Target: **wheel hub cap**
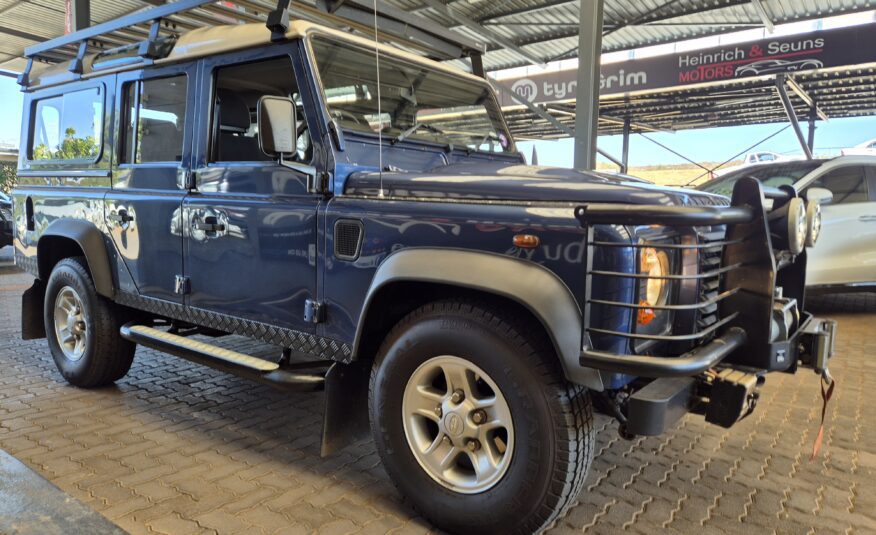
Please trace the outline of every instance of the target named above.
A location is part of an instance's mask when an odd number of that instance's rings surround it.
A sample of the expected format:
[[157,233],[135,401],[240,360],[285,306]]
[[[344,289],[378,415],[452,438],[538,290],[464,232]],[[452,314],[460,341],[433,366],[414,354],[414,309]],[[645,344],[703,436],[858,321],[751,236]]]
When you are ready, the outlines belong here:
[[57,343],[64,354],[69,360],[78,361],[83,357],[87,343],[87,329],[83,309],[82,300],[76,291],[72,287],[66,286],[57,293],[54,309],[54,327]]
[[440,356],[427,360],[413,373],[406,386],[402,406],[404,429],[408,445],[419,464],[430,477],[442,485],[457,492],[468,494],[483,492],[497,484],[509,467],[513,452],[514,436],[510,408],[495,382],[481,369],[463,358],[452,356]]

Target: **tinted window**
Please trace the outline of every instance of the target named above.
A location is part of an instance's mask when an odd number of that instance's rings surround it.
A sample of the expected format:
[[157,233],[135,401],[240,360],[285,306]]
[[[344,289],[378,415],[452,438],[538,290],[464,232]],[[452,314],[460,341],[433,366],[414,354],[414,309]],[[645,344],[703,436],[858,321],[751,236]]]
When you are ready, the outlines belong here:
[[[260,98],[267,95],[291,98],[298,104],[298,124],[303,126],[304,116],[291,61],[288,56],[264,61],[223,67],[216,70],[213,100],[213,121],[211,152],[211,161],[262,161],[270,159],[258,148],[257,109]],[[295,159],[309,162],[311,142],[307,131],[302,131],[297,140],[298,149]]]
[[30,157],[34,160],[95,160],[100,152],[103,115],[103,98],[99,88],[91,88],[37,101],[35,108],[33,133]]
[[186,102],[186,77],[181,75],[174,77],[130,83],[125,88],[126,130],[124,140],[122,159],[123,163],[179,162],[182,158]]
[[833,199],[831,204],[835,204],[861,202],[865,202],[869,201],[865,168],[861,166],[850,166],[836,169],[828,173],[811,184],[811,186],[826,188],[833,193]]
[[741,169],[704,183],[696,188],[701,190],[724,195],[731,195],[736,182],[743,177],[752,177],[758,179],[765,185],[775,187],[794,184],[801,178],[824,163],[823,161],[812,161],[810,162],[796,162],[771,164]]

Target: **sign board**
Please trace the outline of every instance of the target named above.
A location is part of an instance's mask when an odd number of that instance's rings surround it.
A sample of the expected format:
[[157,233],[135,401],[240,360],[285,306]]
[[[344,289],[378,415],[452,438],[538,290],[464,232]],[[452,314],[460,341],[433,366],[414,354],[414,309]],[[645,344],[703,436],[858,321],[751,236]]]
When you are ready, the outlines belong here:
[[[842,29],[817,31],[790,36],[768,38],[755,41],[601,65],[600,95],[623,94],[637,91],[676,88],[704,83],[728,81],[750,77],[876,62],[876,24],[871,23]],[[576,69],[501,80],[520,96],[536,103],[553,102],[574,99],[577,82]],[[500,93],[501,106],[510,106],[518,104],[511,96]]]

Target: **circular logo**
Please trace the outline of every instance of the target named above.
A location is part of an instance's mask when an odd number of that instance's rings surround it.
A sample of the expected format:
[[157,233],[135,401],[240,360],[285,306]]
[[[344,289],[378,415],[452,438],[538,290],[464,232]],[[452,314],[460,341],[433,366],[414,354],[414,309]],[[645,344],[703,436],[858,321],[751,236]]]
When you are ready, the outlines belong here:
[[538,96],[538,87],[536,83],[529,79],[524,79],[517,80],[511,87],[512,91],[513,91],[520,96],[530,101],[534,101]]
[[462,434],[464,426],[464,421],[463,423],[462,417],[455,413],[450,412],[452,413],[448,413],[444,419],[444,426],[448,433],[454,436],[458,436]]

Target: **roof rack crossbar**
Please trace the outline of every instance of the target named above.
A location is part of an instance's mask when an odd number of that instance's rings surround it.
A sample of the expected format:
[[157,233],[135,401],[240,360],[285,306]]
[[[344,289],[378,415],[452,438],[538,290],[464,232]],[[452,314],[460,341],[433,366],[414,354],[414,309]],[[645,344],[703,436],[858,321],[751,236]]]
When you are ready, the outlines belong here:
[[171,3],[160,5],[147,10],[134,13],[40,43],[31,46],[25,49],[25,57],[32,59],[52,50],[91,39],[96,39],[106,34],[132,26],[147,23],[186,11],[194,9],[210,3],[215,0],[178,0]]

